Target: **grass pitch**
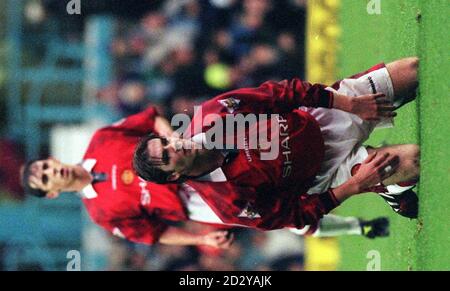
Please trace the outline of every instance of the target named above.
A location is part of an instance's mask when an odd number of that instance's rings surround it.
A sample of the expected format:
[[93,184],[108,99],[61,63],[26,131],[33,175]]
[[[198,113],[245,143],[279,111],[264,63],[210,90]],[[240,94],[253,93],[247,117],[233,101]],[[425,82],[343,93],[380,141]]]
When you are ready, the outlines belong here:
[[344,237],[339,240],[342,257],[339,270],[366,270],[371,264],[374,254],[380,254],[381,270],[450,270],[450,85],[450,0],[379,0],[380,10],[373,9],[368,12],[367,5],[378,1],[360,0],[342,0],[340,18],[342,33],[340,40],[339,61],[339,77],[344,77],[366,69],[371,66],[382,61],[389,62],[399,58],[417,55],[421,58],[420,71],[420,88],[417,100],[400,109],[395,128],[376,131],[367,143],[374,146],[379,146],[384,143],[394,144],[417,143],[421,145],[421,180],[418,188],[420,203],[419,220],[409,220],[394,213],[381,197],[369,194],[351,199],[338,209],[340,214],[370,218],[387,215],[391,221],[391,236],[386,239],[368,240],[361,237]]

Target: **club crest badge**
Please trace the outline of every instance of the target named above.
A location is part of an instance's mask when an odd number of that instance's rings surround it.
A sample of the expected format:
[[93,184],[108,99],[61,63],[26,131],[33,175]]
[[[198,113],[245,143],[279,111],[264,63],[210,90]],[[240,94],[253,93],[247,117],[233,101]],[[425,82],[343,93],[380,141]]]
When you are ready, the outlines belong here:
[[250,203],[247,203],[246,207],[244,208],[238,216],[239,217],[243,218],[247,218],[252,219],[261,218],[260,214],[254,208]]
[[132,184],[134,180],[135,176],[133,172],[130,170],[126,170],[122,173],[121,178],[122,182],[127,185]]
[[122,232],[118,227],[115,227],[113,230],[113,235],[118,237],[124,239],[126,238],[124,234]]
[[234,112],[239,106],[240,100],[233,98],[226,98],[228,99],[218,100],[219,103],[227,109],[229,113],[234,113]]

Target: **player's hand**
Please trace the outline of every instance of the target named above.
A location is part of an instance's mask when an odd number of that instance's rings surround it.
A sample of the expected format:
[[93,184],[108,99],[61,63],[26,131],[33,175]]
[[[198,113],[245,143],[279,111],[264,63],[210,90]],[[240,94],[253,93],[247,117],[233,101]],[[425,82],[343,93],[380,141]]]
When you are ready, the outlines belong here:
[[204,235],[203,240],[203,244],[212,247],[223,249],[227,249],[230,247],[234,240],[234,234],[227,231],[214,231]]
[[358,116],[364,120],[371,121],[378,121],[382,118],[391,117],[395,117],[397,114],[393,111],[396,109],[390,101],[386,97],[384,94],[373,94],[363,95],[356,97],[352,97],[335,93],[334,96],[334,108],[358,115]]
[[370,154],[366,160],[362,163],[359,169],[355,175],[351,178],[357,187],[358,193],[363,193],[369,188],[374,186],[380,183],[395,173],[399,166],[400,161],[398,156],[390,155],[389,153],[381,154],[375,152]]
[[393,111],[397,108],[388,100],[384,94],[369,94],[356,97],[350,98],[350,110],[349,112],[357,115],[364,120],[371,121],[378,121],[382,118],[396,117],[397,113]]

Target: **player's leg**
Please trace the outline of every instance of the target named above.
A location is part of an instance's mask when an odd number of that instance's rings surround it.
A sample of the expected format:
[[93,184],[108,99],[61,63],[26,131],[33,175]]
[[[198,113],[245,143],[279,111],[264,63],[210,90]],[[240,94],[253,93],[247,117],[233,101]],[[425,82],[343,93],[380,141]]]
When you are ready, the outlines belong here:
[[418,145],[412,144],[407,144],[403,145],[397,145],[389,146],[378,148],[367,148],[369,154],[375,151],[382,155],[385,153],[388,153],[392,156],[397,156],[399,159],[399,164],[398,168],[394,174],[383,182],[384,185],[391,185],[413,181],[414,182],[418,180],[420,172],[420,149]]
[[360,225],[359,219],[355,217],[344,217],[331,214],[326,215],[320,220],[318,229],[314,232],[313,237],[328,237],[344,235],[362,235],[362,229]]
[[411,57],[409,58],[401,59],[393,62],[386,65],[386,69],[388,70],[392,83],[394,92],[394,105],[398,108],[411,101],[416,98],[416,93],[418,85],[418,75],[419,59],[416,57]]
[[321,219],[318,228],[312,234],[309,225],[302,229],[290,229],[294,234],[303,235],[310,234],[315,237],[333,237],[345,235],[362,235],[371,238],[389,236],[389,219],[382,217],[371,220],[363,220],[356,217],[345,217],[331,214],[327,214]]

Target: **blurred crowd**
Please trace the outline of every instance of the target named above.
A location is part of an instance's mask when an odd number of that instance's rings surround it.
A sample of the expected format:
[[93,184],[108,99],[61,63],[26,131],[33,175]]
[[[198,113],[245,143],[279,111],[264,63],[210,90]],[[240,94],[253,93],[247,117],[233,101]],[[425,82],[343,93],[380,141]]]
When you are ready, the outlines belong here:
[[268,80],[278,80],[295,77],[303,77],[304,65],[304,51],[305,1],[291,0],[282,1],[264,0],[169,0],[162,3],[158,8],[150,11],[137,21],[121,19],[117,36],[111,45],[111,49],[115,62],[115,80],[97,93],[99,101],[112,105],[123,117],[141,110],[149,103],[159,106],[161,113],[169,117],[177,113],[185,113],[192,114],[193,106],[220,93],[237,88],[258,86]]

